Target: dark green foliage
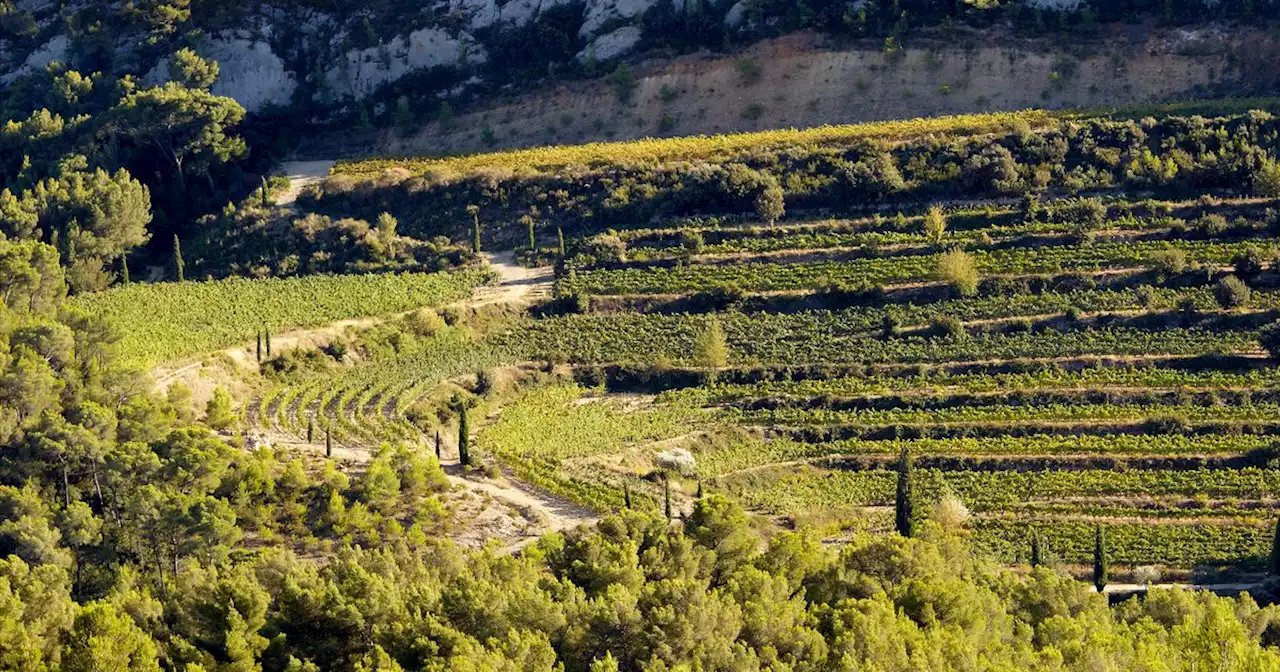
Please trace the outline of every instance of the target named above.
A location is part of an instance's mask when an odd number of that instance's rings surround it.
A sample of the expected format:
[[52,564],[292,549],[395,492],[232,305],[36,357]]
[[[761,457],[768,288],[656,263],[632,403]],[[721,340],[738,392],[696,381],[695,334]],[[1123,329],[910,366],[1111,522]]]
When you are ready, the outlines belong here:
[[1103,527],[1098,525],[1095,532],[1095,541],[1092,579],[1095,587],[1100,594],[1108,583],[1109,565],[1105,534]]
[[263,360],[263,342],[262,333],[260,330],[257,334],[256,353],[256,360],[260,365]]
[[623,488],[624,508],[628,510],[632,509],[632,500],[630,488],[628,483],[624,481]]
[[122,284],[126,286],[131,285],[131,280],[128,263],[127,256],[121,256],[121,274]]
[[1037,567],[1043,564],[1039,533],[1033,529],[1031,535],[1030,564],[1032,568]]
[[1280,520],[1276,521],[1270,558],[1269,569],[1271,575],[1280,577]]
[[326,458],[332,458],[332,436],[331,427],[326,423],[325,432],[325,454]]
[[1214,287],[1214,296],[1219,305],[1225,309],[1237,308],[1248,305],[1251,297],[1251,290],[1241,279],[1235,276],[1228,276],[1221,279]]
[[439,430],[436,430],[435,435],[435,443],[434,441],[435,454],[438,461],[443,459],[442,456],[442,448],[441,435]]
[[1275,359],[1280,359],[1280,320],[1260,330],[1258,338],[1260,346],[1265,350]]
[[563,229],[560,225],[557,225],[557,251],[559,259],[564,259],[566,255],[565,241]]
[[912,459],[907,449],[903,448],[899,457],[897,481],[895,500],[895,530],[904,537],[910,538],[914,533],[915,520],[914,515],[914,498],[912,476]]
[[673,518],[673,508],[671,492],[670,477],[669,475],[664,474],[663,478],[664,492],[664,512],[665,518],[669,520]]
[[310,444],[314,442],[314,433],[315,425],[314,418],[309,417],[307,422],[306,439],[307,443]]
[[468,415],[468,411],[464,406],[459,412],[458,447],[459,460],[462,466],[466,467],[471,465],[470,446],[470,436]]
[[266,358],[270,358],[272,354],[271,334],[269,325],[264,325],[263,334],[263,338],[265,354]]

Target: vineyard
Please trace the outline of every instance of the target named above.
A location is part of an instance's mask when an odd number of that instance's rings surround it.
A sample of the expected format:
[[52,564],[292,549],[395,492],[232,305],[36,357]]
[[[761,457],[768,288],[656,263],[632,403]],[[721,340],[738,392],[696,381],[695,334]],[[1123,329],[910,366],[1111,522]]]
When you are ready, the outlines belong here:
[[[706,491],[724,493],[779,526],[811,526],[832,542],[894,529],[902,455],[912,463],[912,516],[931,525],[941,504],[962,508],[965,534],[1007,564],[1039,559],[1086,574],[1100,529],[1122,574],[1147,565],[1170,579],[1256,576],[1264,567],[1280,502],[1280,378],[1273,359],[1280,308],[1280,170],[1273,155],[1278,129],[1265,113],[1218,119],[1168,117],[1132,122],[1101,116],[1022,113],[735,136],[527,150],[464,157],[339,163],[336,180],[371,180],[358,192],[312,195],[324,207],[384,205],[397,188],[465,210],[402,214],[406,226],[430,227],[459,216],[475,245],[516,219],[521,198],[531,202],[516,252],[525,264],[555,265],[553,296],[531,307],[402,319],[354,333],[341,346],[275,366],[241,415],[248,424],[274,433],[356,449],[393,441],[437,445],[442,454],[605,512],[630,505],[681,514]],[[313,279],[318,287],[263,295],[208,284],[189,287],[245,304],[217,313],[243,315],[198,345],[178,336],[200,316],[173,315],[143,333],[168,349],[129,353],[144,362],[244,339],[264,320],[283,326],[448,302],[485,279],[478,271],[449,276]],[[85,300],[133,307],[160,301],[137,288]],[[789,210],[737,208],[777,185]],[[379,183],[392,167],[423,178],[418,184]],[[636,204],[664,189],[671,200],[650,209]],[[146,323],[145,313],[116,306],[106,311]],[[934,189],[953,189],[964,198],[940,198]],[[459,437],[464,413],[475,423]]]

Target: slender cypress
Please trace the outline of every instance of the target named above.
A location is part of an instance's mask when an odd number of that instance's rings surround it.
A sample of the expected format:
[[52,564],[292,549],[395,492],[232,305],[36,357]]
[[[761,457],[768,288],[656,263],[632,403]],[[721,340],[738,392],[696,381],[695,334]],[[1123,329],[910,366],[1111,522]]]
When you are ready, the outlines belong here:
[[702,499],[704,495],[703,484],[700,476],[697,481],[697,485],[696,498],[698,499]]
[[526,222],[529,248],[532,251],[536,251],[535,228],[535,221],[530,217]]
[[262,207],[266,208],[270,207],[268,183],[266,176],[261,177],[261,188],[260,190]]
[[467,410],[465,408],[460,411],[459,420],[459,431],[458,446],[460,463],[465,467],[470,465],[469,446],[469,427]]
[[566,255],[565,241],[562,226],[557,225],[558,255],[560,259],[564,259]]
[[332,449],[331,428],[328,426],[326,426],[325,431],[325,454],[327,458],[332,458]]
[[670,480],[669,477],[664,476],[664,489],[665,511],[666,517],[669,521],[672,517],[672,506]]
[[122,280],[124,285],[127,286],[131,284],[131,278],[129,268],[127,261],[127,257],[121,256],[122,272]]
[[435,434],[435,452],[438,462],[442,459],[441,436],[438,429]]
[[263,342],[262,333],[260,330],[257,334],[256,357],[257,362],[260,363],[262,362],[263,350]]
[[1106,543],[1104,532],[1101,525],[1096,525],[1094,557],[1093,578],[1094,585],[1099,593],[1102,593],[1108,581],[1108,574],[1109,564],[1107,556]]
[[908,451],[904,448],[900,455],[895,503],[895,530],[904,537],[911,537],[914,531],[913,508],[913,498],[911,477],[912,463]]
[[180,241],[179,237],[175,233],[173,241],[173,253],[177,279],[178,282],[183,282],[185,279],[185,264],[182,255]]
[[264,326],[264,335],[265,353],[268,358],[271,357],[272,350],[271,343],[271,336],[269,326]]
[[307,428],[307,443],[312,443],[314,438],[314,419],[309,417]]
[[632,508],[632,501],[629,483],[624,482],[624,507],[628,510]]
[[1042,563],[1041,550],[1039,537],[1037,531],[1033,528],[1031,539],[1031,546],[1030,565],[1033,567],[1039,567]]
[[1280,519],[1278,519],[1276,524],[1271,555],[1271,574],[1274,576],[1280,576]]

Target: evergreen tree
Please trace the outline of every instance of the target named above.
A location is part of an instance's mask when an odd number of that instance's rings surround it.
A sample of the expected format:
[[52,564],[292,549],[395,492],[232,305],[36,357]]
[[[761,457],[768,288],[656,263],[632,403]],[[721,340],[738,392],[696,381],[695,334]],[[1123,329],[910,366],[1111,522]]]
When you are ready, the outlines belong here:
[[669,475],[664,475],[664,499],[665,505],[664,509],[666,517],[669,521],[672,517],[672,504],[670,480]]
[[1101,525],[1096,525],[1094,557],[1093,576],[1093,582],[1098,592],[1102,593],[1108,581],[1109,562],[1108,562],[1105,537],[1103,529]]
[[270,358],[272,353],[271,340],[271,336],[269,326],[264,326],[264,339],[265,353],[268,358]]
[[442,448],[441,435],[438,429],[435,434],[435,453],[438,463],[442,458]]
[[624,482],[624,507],[628,510],[632,508],[632,503],[631,492],[629,487],[629,483]]
[[895,501],[895,530],[904,537],[911,537],[914,531],[913,506],[914,505],[911,478],[912,462],[908,451],[904,448],[901,453],[899,462],[897,486]]
[[332,458],[332,444],[331,427],[327,425],[325,429],[325,454],[327,458]]
[[263,342],[262,333],[260,330],[257,334],[256,355],[256,359],[259,364],[262,362],[263,350]]
[[122,281],[125,286],[131,285],[131,280],[129,268],[127,261],[127,256],[121,256],[122,276]]
[[179,237],[175,233],[173,241],[173,253],[176,272],[177,281],[182,283],[185,279],[185,264],[182,255],[180,241]]
[[703,484],[700,476],[697,481],[697,485],[696,498],[701,499],[703,498],[704,494]]
[[268,183],[266,176],[261,177],[260,195],[262,207],[269,208],[271,204],[270,201]]
[[469,443],[469,425],[467,409],[461,408],[459,416],[459,436],[458,441],[459,460],[463,467],[470,466]]
[[564,236],[562,227],[557,224],[557,231],[558,253],[559,258],[563,260],[566,255],[566,249]]
[[1274,576],[1280,576],[1280,519],[1278,519],[1276,524],[1271,552],[1270,563],[1271,574]]
[[308,444],[313,443],[314,437],[314,418],[308,418],[307,433],[306,435]]
[[475,203],[467,206],[466,211],[473,217],[473,252],[478,255],[481,251],[481,229],[478,217],[479,207]]
[[1042,563],[1042,554],[1038,532],[1032,528],[1030,564],[1033,567],[1039,567]]
[[521,219],[525,225],[527,230],[528,246],[531,252],[536,250],[535,227],[535,221],[531,215],[524,215]]

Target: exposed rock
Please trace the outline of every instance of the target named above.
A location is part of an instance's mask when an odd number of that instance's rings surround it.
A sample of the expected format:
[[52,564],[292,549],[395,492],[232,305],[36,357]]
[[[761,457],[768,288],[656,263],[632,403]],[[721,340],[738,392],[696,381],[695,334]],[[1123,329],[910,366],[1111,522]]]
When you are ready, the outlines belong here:
[[[233,98],[249,112],[256,112],[272,105],[282,106],[290,103],[298,82],[286,69],[283,60],[273,52],[268,44],[227,33],[214,37],[198,50],[202,57],[219,62],[220,74],[212,89],[214,94]],[[159,84],[171,78],[168,58],[163,60],[143,77],[146,84]]]
[[451,0],[450,6],[451,10],[463,12],[468,18],[468,26],[474,30],[488,28],[499,20],[499,10],[496,0]]
[[502,23],[518,27],[526,25],[534,21],[542,9],[540,0],[512,0],[501,7],[499,15]]
[[1085,0],[1026,0],[1026,4],[1033,9],[1037,9],[1066,12],[1075,12],[1083,9]]
[[397,80],[412,71],[440,66],[486,63],[488,58],[484,48],[465,32],[456,37],[439,28],[425,28],[377,47],[347,52],[336,67],[328,69],[324,75],[325,91],[322,95],[327,99],[334,100],[350,97],[362,99],[384,84]]
[[594,58],[597,61],[607,61],[615,59],[630,53],[641,40],[642,32],[638,26],[626,26],[596,38],[584,49],[576,55],[579,62],[586,62]]
[[660,0],[588,0],[586,7],[583,24],[579,32],[580,37],[589,37],[596,34],[610,21],[621,19],[631,19],[639,16],[649,9],[657,4]]
[[729,9],[724,19],[724,24],[729,28],[736,29],[742,26],[746,18],[746,4],[745,0],[740,0]]
[[65,35],[60,34],[54,37],[27,56],[23,64],[13,71],[0,76],[0,82],[6,85],[23,75],[41,70],[50,63],[56,61],[66,62],[69,53],[70,39]]

